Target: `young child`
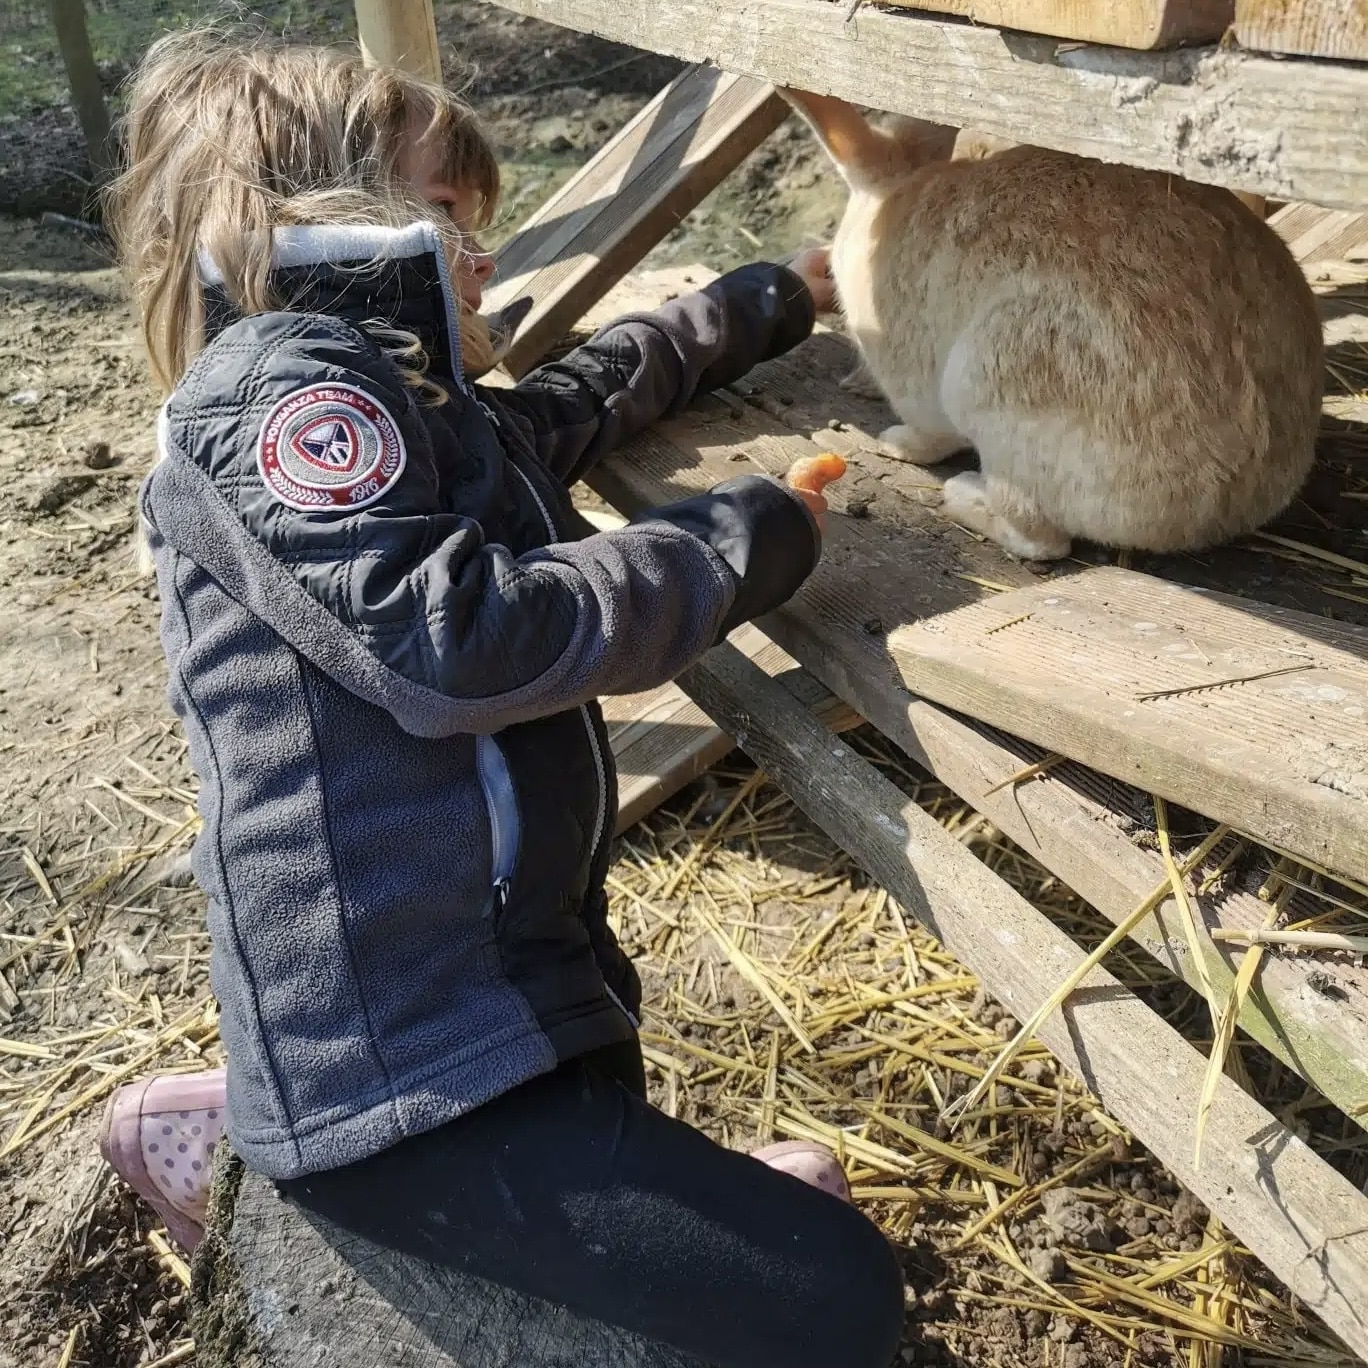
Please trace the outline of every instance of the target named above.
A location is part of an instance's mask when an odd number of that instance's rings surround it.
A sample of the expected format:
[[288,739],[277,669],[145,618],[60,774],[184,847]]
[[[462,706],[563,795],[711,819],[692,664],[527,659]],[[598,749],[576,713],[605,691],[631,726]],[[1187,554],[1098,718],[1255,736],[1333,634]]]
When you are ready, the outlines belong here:
[[802,341],[831,295],[820,252],[791,269],[752,265],[656,312],[627,317],[511,389],[480,389],[466,376],[492,360],[477,311],[492,262],[472,235],[495,206],[499,172],[470,109],[452,93],[340,52],[189,32],[158,43],[133,81],[129,118],[130,164],[113,197],[112,219],[137,291],[152,368],[169,395],[159,421],[159,460],[142,491],[142,512],[160,587],[171,693],[202,785],[194,873],[207,894],[227,1075],[145,1081],[116,1095],[106,1116],[105,1153],[189,1245],[196,1240],[213,1146],[225,1123],[233,1150],[301,1207],[411,1257],[439,1261],[644,1335],[717,1368],[888,1368],[902,1331],[903,1282],[889,1245],[854,1208],[834,1157],[812,1145],[736,1155],[646,1104],[636,975],[608,929],[604,886],[616,800],[611,754],[595,696],[644,690],[668,680],[739,624],[784,602],[815,566],[823,499],[748,475],[599,534],[575,514],[566,491],[604,454],[655,420]]

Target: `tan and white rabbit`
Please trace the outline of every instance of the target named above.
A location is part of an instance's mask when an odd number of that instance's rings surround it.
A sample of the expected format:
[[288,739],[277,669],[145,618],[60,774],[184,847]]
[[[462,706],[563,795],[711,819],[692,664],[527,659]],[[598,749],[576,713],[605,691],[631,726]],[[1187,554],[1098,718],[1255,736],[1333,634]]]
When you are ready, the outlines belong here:
[[832,268],[848,329],[901,423],[883,434],[883,443],[904,459],[930,465],[972,445],[982,472],[954,475],[943,486],[948,516],[1026,559],[1062,558],[1074,538],[1159,552],[1201,548],[1251,532],[1281,512],[1296,495],[1312,463],[1323,385],[1323,343],[1315,298],[1295,262],[1277,235],[1225,190],[1034,147],[965,146],[954,161],[956,131],[905,119],[885,133],[839,100],[790,91],[784,93],[813,127],[850,187],[850,200],[832,247]]

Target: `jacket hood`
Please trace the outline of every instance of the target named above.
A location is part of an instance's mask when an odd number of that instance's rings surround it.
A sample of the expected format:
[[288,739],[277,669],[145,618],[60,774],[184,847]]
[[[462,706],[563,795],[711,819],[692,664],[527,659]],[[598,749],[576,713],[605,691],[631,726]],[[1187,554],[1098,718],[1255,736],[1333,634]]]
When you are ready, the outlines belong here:
[[[421,220],[401,229],[369,225],[303,225],[276,228],[272,235],[272,285],[280,310],[327,315],[358,325],[377,321],[415,334],[427,352],[432,378],[465,389],[458,322],[460,306],[443,241],[434,225]],[[243,316],[226,291],[223,273],[208,252],[200,250],[198,266],[205,293],[207,344]]]

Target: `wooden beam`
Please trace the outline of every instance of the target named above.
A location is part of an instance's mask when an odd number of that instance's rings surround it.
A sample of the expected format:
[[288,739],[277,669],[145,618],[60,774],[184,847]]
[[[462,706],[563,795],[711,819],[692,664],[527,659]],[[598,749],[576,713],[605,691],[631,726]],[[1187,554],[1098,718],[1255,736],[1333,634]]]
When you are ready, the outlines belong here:
[[1292,204],[1286,206],[1270,218],[1270,225],[1283,237],[1292,253],[1304,269],[1319,261],[1344,259],[1351,254],[1368,255],[1368,214],[1330,210],[1307,204]]
[[1282,200],[1306,200],[1336,207],[1368,207],[1368,68],[1300,63],[1211,48],[1151,54],[1102,47],[1063,45],[1051,38],[1009,33],[950,20],[814,0],[749,0],[744,4],[720,4],[713,0],[658,0],[648,6],[615,0],[497,0],[505,8],[632,45],[861,104],[1116,162],[1125,162]]
[[1368,60],[1368,2],[1364,0],[1295,0],[1235,0],[1235,32],[1239,42],[1250,49],[1333,58]]
[[109,172],[111,163],[110,120],[103,96],[100,75],[93,56],[89,38],[84,0],[49,0],[49,8],[70,87],[73,101],[86,143],[91,167],[97,182]]
[[[601,706],[617,771],[619,808],[615,834],[621,834],[729,754],[737,743],[718,727],[673,683],[641,694],[603,698]],[[745,624],[730,636],[731,642],[769,676],[782,676],[786,688],[831,730],[839,732],[860,724],[861,717],[833,695],[752,624]]]
[[371,64],[397,67],[433,82],[441,82],[441,62],[435,24],[432,0],[355,0],[359,39],[364,57]]
[[[1194,1167],[1195,1112],[1207,1061],[1180,1035],[1110,975],[1098,969],[1040,1032],[1041,1039],[1127,1128],[1361,1357],[1368,1358],[1368,1199],[1230,1079],[1222,1079],[1209,1117],[1201,1168]],[[1018,1019],[1024,1019],[1062,983],[1084,957],[1073,941],[972,855],[933,818],[810,716],[733,647],[722,645],[681,676],[680,683],[829,836],[947,946]]]
[[486,293],[486,309],[518,320],[514,338],[502,364],[511,375],[520,376],[532,367],[616,281],[632,268],[786,118],[790,108],[765,83],[697,66],[681,74],[534,215],[498,255],[496,281]]
[[886,649],[907,690],[987,722],[1165,797],[1323,867],[1368,881],[1368,631],[1249,601],[1195,590],[1160,579],[1108,567],[1094,567],[890,631]]
[[1234,0],[1124,0],[1120,3],[1092,0],[883,0],[898,8],[916,8],[962,17],[978,24],[1138,49],[1155,49],[1220,39],[1234,18]]

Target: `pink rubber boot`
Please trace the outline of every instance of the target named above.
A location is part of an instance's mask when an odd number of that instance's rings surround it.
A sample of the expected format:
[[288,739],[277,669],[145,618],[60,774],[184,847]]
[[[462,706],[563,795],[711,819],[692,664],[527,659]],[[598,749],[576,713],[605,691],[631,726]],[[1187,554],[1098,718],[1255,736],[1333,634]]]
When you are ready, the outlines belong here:
[[806,1141],[787,1141],[760,1148],[751,1153],[751,1157],[775,1169],[789,1174],[810,1186],[817,1188],[847,1202],[852,1200],[848,1181],[841,1165],[833,1152],[818,1143]]
[[194,1075],[154,1077],[117,1089],[107,1104],[100,1137],[101,1152],[114,1171],[137,1192],[160,1217],[173,1239],[187,1252],[192,1252],[202,1235],[211,1184],[212,1156],[226,1126],[226,1073],[220,1069]]

